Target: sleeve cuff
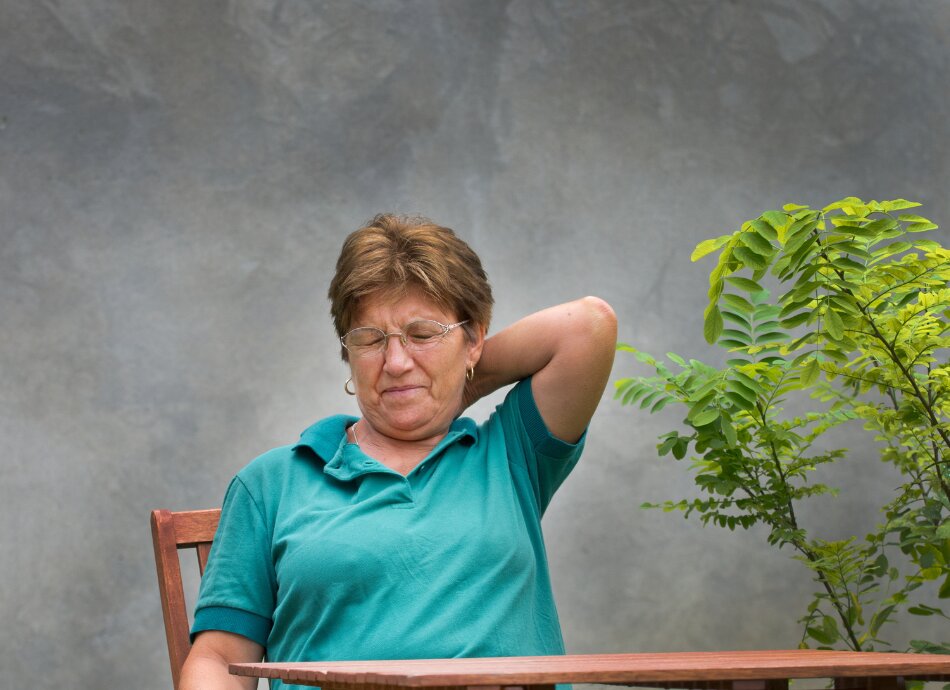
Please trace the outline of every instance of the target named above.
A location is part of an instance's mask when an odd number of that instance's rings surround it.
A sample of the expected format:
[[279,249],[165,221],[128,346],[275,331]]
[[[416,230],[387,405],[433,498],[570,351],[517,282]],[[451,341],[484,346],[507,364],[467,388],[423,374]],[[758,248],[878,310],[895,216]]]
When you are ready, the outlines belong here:
[[195,614],[195,621],[191,631],[191,641],[194,642],[195,636],[200,632],[211,630],[230,632],[241,635],[265,647],[272,625],[272,620],[244,610],[221,606],[209,606],[197,610]]
[[531,377],[518,382],[514,390],[518,405],[527,434],[538,454],[554,459],[564,459],[575,454],[579,447],[583,446],[586,436],[586,430],[577,443],[568,443],[550,434],[538,409],[531,388]]

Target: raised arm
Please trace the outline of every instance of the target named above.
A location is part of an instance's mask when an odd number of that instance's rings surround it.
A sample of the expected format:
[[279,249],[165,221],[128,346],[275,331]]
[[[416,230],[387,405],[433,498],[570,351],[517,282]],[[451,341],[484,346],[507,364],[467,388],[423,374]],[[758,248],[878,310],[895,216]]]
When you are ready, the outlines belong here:
[[229,663],[258,662],[263,658],[263,648],[256,642],[237,634],[211,630],[200,633],[197,637],[183,667],[179,688],[183,690],[252,690],[257,687],[257,679],[230,675],[228,669]]
[[603,300],[595,297],[584,298],[545,309],[525,317],[486,340],[473,380],[466,392],[465,406],[501,387],[532,375],[532,391],[542,417],[552,435],[568,442],[576,442],[587,427],[608,381],[614,357],[617,333],[616,317],[611,307]]

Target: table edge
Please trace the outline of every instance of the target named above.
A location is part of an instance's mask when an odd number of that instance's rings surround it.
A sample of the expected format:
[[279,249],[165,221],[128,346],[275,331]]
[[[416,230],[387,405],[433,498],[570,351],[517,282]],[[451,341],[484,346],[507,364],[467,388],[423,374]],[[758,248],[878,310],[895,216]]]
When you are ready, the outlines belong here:
[[[567,655],[552,657],[501,657],[478,659],[479,670],[471,670],[473,659],[441,659],[279,663],[246,663],[230,664],[229,671],[232,675],[293,680],[320,681],[336,685],[355,685],[372,683],[394,687],[417,687],[479,685],[532,685],[562,683],[626,683],[772,680],[814,678],[887,678],[902,677],[908,680],[950,681],[950,655],[874,652],[844,652],[832,650],[805,650],[804,660],[795,660],[798,650],[773,651],[616,654],[612,655]],[[609,667],[629,660],[665,662],[666,667],[638,669]],[[720,660],[734,658],[732,665],[696,668],[706,660]],[[528,667],[535,664],[547,664],[556,668],[530,668],[511,670],[510,665]],[[693,666],[686,668],[669,667],[676,660],[693,662]],[[594,665],[580,670],[563,668],[574,662]],[[510,669],[500,672],[490,667],[507,664]],[[453,664],[463,667],[456,671],[444,668]],[[425,668],[440,665],[434,672]]]

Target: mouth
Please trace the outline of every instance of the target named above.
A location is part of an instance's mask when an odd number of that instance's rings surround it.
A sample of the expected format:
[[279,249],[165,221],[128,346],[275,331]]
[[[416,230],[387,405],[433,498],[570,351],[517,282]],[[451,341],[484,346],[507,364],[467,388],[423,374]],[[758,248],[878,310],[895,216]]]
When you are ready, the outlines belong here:
[[403,385],[401,386],[395,386],[384,389],[383,394],[386,395],[402,396],[410,394],[417,390],[421,390],[424,386],[416,385]]

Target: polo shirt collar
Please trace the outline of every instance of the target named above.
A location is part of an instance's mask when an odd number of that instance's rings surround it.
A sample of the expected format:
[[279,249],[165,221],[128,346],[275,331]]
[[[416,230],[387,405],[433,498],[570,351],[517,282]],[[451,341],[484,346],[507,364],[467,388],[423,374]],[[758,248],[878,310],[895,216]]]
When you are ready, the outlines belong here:
[[[351,479],[370,470],[354,467],[347,461],[352,453],[347,453],[346,428],[357,421],[357,417],[346,415],[336,415],[320,420],[302,432],[300,440],[293,450],[308,448],[325,463],[324,472],[342,480]],[[476,441],[477,426],[471,418],[462,417],[454,420],[447,434],[433,450],[433,456],[455,442],[472,443]]]
[[356,422],[359,418],[349,415],[336,415],[322,419],[301,432],[299,443],[294,447],[294,451],[303,447],[308,448],[326,463],[337,453],[341,439],[345,437],[347,427]]

